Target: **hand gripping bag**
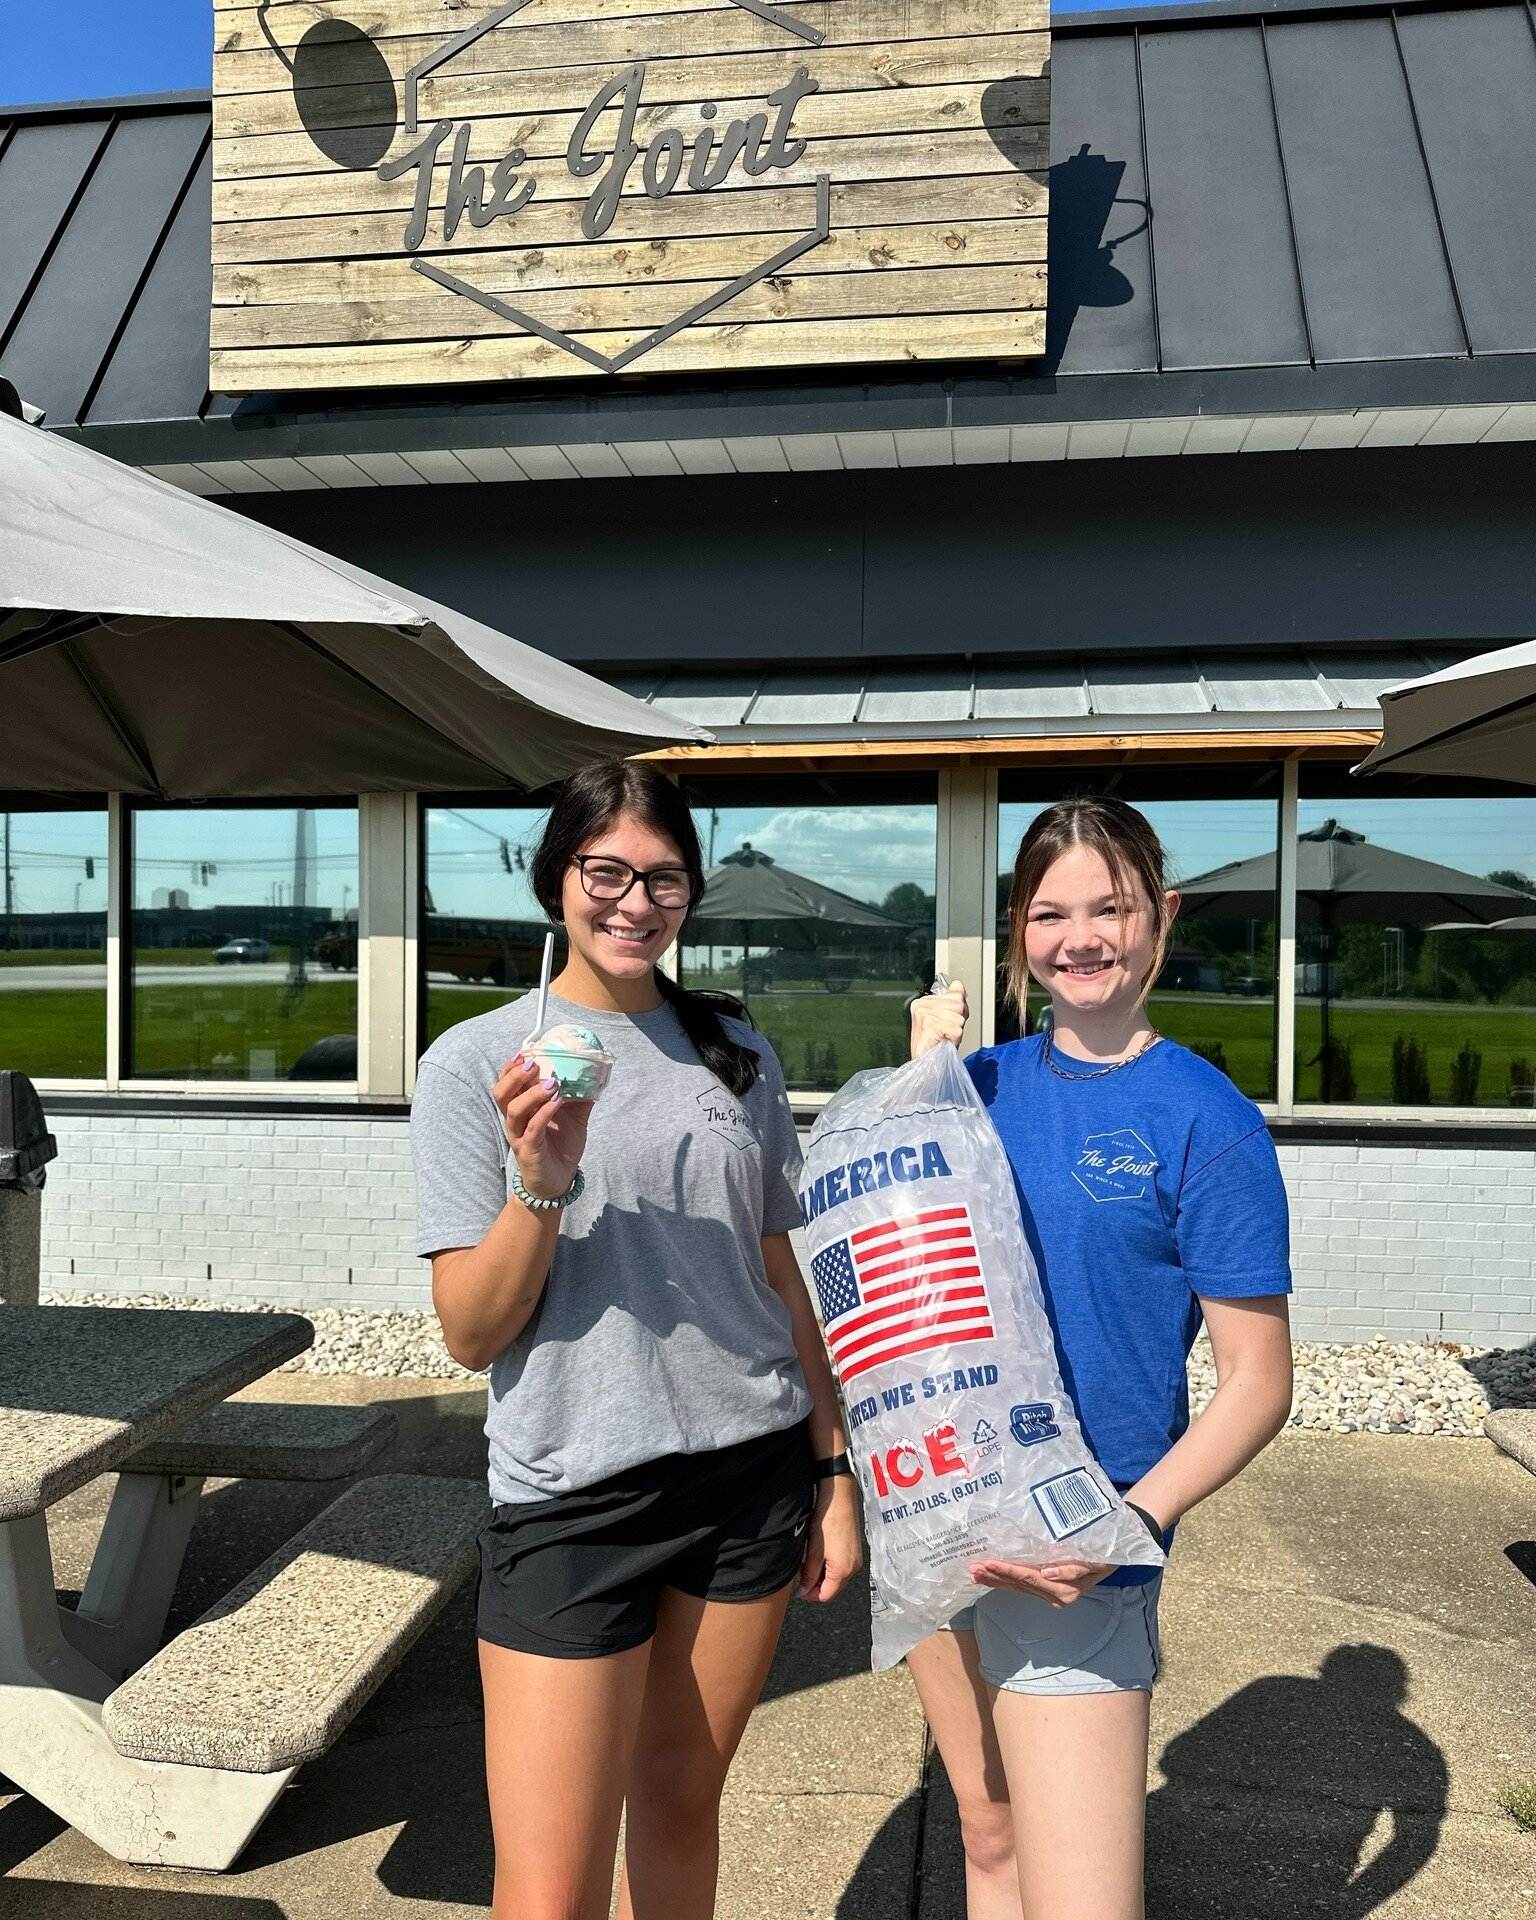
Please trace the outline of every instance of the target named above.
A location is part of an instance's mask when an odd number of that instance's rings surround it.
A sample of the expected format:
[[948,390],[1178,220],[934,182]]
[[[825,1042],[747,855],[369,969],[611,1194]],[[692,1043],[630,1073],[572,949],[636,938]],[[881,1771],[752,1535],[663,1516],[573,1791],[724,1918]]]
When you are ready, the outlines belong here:
[[979,1595],[968,1568],[983,1556],[1040,1566],[1058,1560],[1161,1566],[1164,1557],[1140,1519],[1126,1508],[1088,1448],[1060,1377],[1054,1343],[1005,1150],[954,1046],[942,1043],[906,1066],[856,1075],[824,1109],[811,1134],[800,1196],[811,1262],[812,1289],[843,1395],[863,1493],[871,1559],[873,1666],[885,1669]]

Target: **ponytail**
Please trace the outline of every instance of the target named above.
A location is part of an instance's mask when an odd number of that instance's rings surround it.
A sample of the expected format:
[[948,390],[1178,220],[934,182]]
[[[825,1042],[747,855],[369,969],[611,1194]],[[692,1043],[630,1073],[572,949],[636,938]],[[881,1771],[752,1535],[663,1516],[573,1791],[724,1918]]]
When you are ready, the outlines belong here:
[[[694,883],[690,914],[697,910],[706,889],[702,853],[691,813],[677,785],[656,767],[640,761],[608,761],[588,765],[569,776],[559,787],[529,873],[535,896],[552,922],[560,921],[564,878],[571,859],[618,816],[629,815],[673,840]],[[744,1005],[729,994],[687,989],[657,968],[654,975],[658,991],[674,1011],[703,1065],[736,1097],[744,1096],[759,1078],[761,1055],[731,1038],[723,1023],[722,1014],[752,1022]]]
[[760,1055],[731,1037],[723,1024],[722,1014],[752,1023],[744,1005],[732,995],[715,991],[703,992],[687,989],[658,968],[654,971],[656,984],[664,999],[676,1012],[685,1034],[698,1053],[702,1063],[734,1096],[743,1097],[757,1081],[760,1073]]

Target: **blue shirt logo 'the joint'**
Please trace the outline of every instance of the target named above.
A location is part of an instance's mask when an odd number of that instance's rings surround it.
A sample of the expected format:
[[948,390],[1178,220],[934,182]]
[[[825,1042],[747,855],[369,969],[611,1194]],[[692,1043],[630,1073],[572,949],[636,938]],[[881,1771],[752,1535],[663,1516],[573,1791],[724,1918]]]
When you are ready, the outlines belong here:
[[1133,1129],[1123,1128],[1087,1137],[1078,1152],[1072,1175],[1095,1202],[1143,1199],[1151,1189],[1160,1164],[1156,1155]]

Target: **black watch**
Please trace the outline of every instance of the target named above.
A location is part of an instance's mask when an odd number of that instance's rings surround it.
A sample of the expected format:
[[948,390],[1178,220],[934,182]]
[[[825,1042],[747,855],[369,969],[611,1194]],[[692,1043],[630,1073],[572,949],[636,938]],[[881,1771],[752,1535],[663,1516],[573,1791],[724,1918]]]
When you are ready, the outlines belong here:
[[1165,1549],[1165,1533],[1151,1513],[1139,1505],[1126,1501],[1125,1506],[1141,1520],[1160,1549]]
[[814,1460],[813,1465],[813,1477],[818,1481],[836,1477],[853,1477],[853,1468],[847,1453],[841,1452],[830,1457]]

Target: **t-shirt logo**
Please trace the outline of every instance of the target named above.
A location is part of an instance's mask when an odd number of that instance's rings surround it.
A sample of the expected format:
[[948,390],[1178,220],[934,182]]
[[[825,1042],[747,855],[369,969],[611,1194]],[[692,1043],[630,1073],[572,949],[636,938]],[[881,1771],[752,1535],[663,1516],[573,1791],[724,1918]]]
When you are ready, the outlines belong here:
[[748,1111],[722,1087],[716,1086],[700,1092],[696,1098],[703,1121],[710,1131],[741,1150],[754,1144]]
[[1080,1151],[1072,1175],[1095,1202],[1143,1199],[1150,1189],[1159,1164],[1154,1153],[1133,1129],[1123,1128],[1086,1137]]

